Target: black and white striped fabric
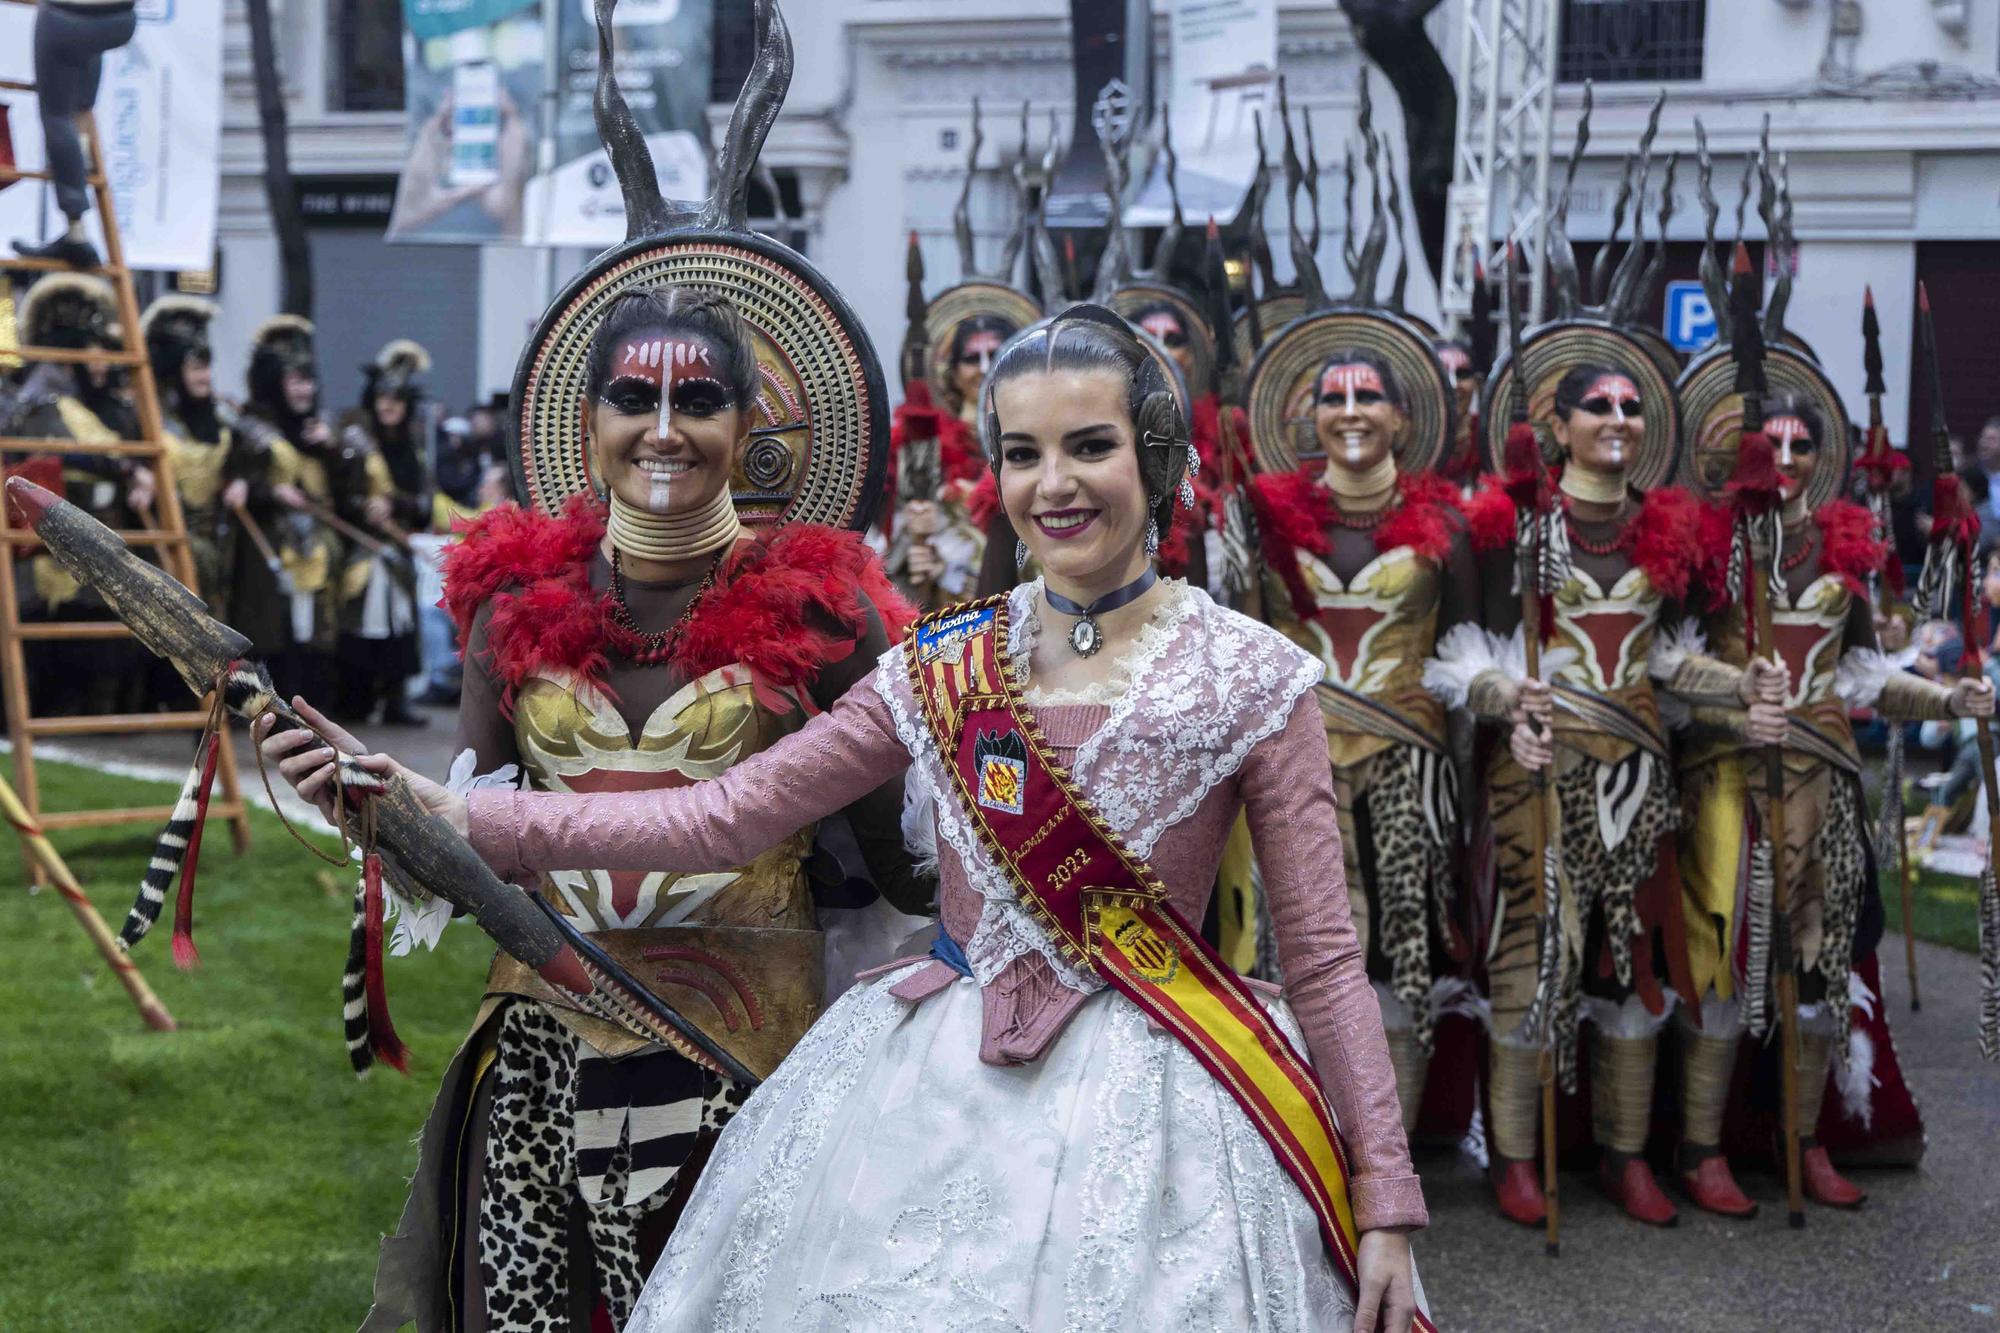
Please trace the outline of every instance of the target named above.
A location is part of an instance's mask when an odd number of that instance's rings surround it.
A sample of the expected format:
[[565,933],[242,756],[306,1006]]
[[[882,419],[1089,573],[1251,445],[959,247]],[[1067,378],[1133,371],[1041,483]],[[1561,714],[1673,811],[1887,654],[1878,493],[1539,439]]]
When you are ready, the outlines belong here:
[[[669,1052],[650,1052],[615,1060],[606,1058],[580,1039],[576,1043],[573,1119],[575,1165],[579,1192],[590,1206],[634,1207],[670,1185],[692,1151],[699,1132],[709,1121],[710,1104],[721,1103],[726,1082],[713,1072]],[[622,1197],[607,1197],[607,1175],[622,1143],[629,1148]]]

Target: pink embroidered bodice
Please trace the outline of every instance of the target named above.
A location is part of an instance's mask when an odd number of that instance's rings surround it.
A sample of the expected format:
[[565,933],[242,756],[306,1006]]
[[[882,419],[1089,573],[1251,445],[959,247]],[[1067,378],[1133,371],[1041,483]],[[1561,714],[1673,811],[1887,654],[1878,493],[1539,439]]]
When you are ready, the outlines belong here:
[[[1230,826],[1246,810],[1276,932],[1287,997],[1336,1113],[1352,1159],[1355,1214],[1362,1229],[1425,1224],[1421,1187],[1411,1168],[1380,1016],[1351,921],[1321,713],[1312,691],[1323,666],[1274,631],[1214,604],[1203,592],[1176,584],[1126,659],[1124,688],[1113,703],[1029,699],[1051,745],[1110,825],[1157,871],[1185,920],[1202,920]],[[691,873],[737,864],[902,771],[937,832],[942,926],[961,947],[982,990],[982,1059],[1001,1065],[1035,1060],[1101,982],[1064,964],[964,820],[911,693],[900,645],[827,713],[716,779],[679,789],[599,798],[487,789],[469,794],[471,842],[501,875],[511,876],[578,865]],[[1023,664],[1035,632],[1039,582],[1015,589],[1010,606],[1012,658]],[[896,994],[919,1002],[959,979],[950,966],[932,959],[897,983]]]

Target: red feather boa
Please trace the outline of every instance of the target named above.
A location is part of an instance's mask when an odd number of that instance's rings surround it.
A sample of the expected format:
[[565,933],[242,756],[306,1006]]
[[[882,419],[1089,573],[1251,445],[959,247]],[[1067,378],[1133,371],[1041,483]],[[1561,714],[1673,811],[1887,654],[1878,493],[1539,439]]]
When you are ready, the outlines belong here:
[[[1266,561],[1283,579],[1299,616],[1311,615],[1316,601],[1305,583],[1298,559],[1300,549],[1323,557],[1332,551],[1328,529],[1335,520],[1338,505],[1333,492],[1317,479],[1300,471],[1254,475],[1249,490],[1257,516]],[[1434,564],[1444,561],[1466,512],[1455,487],[1442,477],[1427,473],[1400,475],[1397,484],[1399,503],[1372,531],[1378,552],[1408,547]]]
[[1889,546],[1877,533],[1874,515],[1864,507],[1849,501],[1835,500],[1819,509],[1814,518],[1821,534],[1820,564],[1822,569],[1839,577],[1850,591],[1859,595],[1866,595],[1866,579],[1883,568],[1889,557]]
[[[858,534],[811,524],[792,524],[742,543],[723,561],[713,590],[700,601],[677,642],[673,665],[690,680],[733,662],[747,666],[761,691],[789,692],[806,704],[805,691],[821,669],[848,656],[865,630],[868,604],[880,615],[892,640],[900,640],[916,613],[898,593]],[[629,652],[632,637],[613,622],[611,594],[590,587],[590,563],[605,531],[605,510],[585,495],[571,500],[560,518],[506,504],[461,526],[463,538],[444,553],[444,608],[453,616],[462,650],[481,606],[493,605],[487,628],[487,661],[502,689],[502,708],[509,713],[518,687],[544,671],[575,674],[603,690],[611,655]]]

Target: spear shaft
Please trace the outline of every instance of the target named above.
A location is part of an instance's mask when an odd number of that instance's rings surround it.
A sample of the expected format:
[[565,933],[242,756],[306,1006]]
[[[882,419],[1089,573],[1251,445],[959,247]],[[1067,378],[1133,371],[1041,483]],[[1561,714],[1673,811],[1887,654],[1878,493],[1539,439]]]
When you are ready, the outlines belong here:
[[[1541,679],[1543,565],[1541,545],[1545,537],[1543,511],[1548,499],[1546,481],[1537,446],[1528,465],[1534,470],[1533,522],[1528,525],[1529,538],[1518,553],[1520,608],[1527,678]],[[1555,1042],[1561,1038],[1550,1007],[1543,1012],[1548,1033],[1540,1065],[1546,1253],[1554,1258],[1560,1253],[1560,1213],[1558,1200]],[[1505,298],[1513,371],[1510,433],[1529,424],[1529,389],[1517,294],[1517,256],[1511,241],[1506,251]],[[1552,809],[1546,768],[1530,774],[1532,815],[1529,855],[1538,890],[1546,890]],[[1547,914],[1542,945],[1544,951],[1563,948],[1559,897]]]
[[[1864,391],[1867,397],[1869,417],[1862,471],[1868,482],[1868,500],[1881,532],[1886,536],[1890,526],[1890,501],[1891,455],[1882,412],[1882,397],[1885,392],[1879,323],[1870,288],[1865,287],[1862,326],[1864,342]],[[1897,861],[1901,917],[1911,1009],[1920,1012],[1921,1004],[1914,934],[1912,885],[1901,786],[1903,770],[1903,736],[1900,726],[1891,721],[1886,744],[1884,806]],[[1870,578],[1875,603],[1885,617],[1890,608],[1891,594],[1880,573]]]

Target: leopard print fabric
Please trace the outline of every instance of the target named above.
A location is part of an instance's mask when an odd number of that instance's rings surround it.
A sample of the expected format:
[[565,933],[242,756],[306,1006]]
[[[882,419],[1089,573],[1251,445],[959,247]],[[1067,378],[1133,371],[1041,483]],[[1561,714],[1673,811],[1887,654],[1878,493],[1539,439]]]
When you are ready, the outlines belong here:
[[1347,842],[1350,882],[1364,885],[1370,900],[1368,917],[1389,972],[1385,979],[1392,993],[1408,1007],[1418,1048],[1427,1057],[1432,1053],[1434,1022],[1430,999],[1433,980],[1427,905],[1443,920],[1450,910],[1452,890],[1449,849],[1435,836],[1425,812],[1426,799],[1415,756],[1397,748],[1375,756],[1357,782],[1357,799],[1365,805],[1372,848],[1373,875],[1362,874],[1358,839]]
[[[1655,871],[1661,841],[1679,826],[1679,809],[1665,766],[1643,754],[1637,760],[1651,765],[1650,781],[1625,837],[1615,849],[1604,846],[1598,818],[1598,763],[1586,760],[1561,768],[1554,783],[1563,834],[1559,863],[1565,892],[1573,901],[1578,942],[1586,936],[1595,909],[1602,910],[1604,937],[1619,986],[1632,986],[1634,944],[1644,942],[1636,901],[1639,888]],[[1582,948],[1566,948],[1556,994],[1550,997],[1548,1020],[1554,1024],[1559,1073],[1565,1091],[1573,1091],[1585,961]]]
[[[616,1326],[623,1327],[644,1285],[638,1242],[639,1222],[674,1197],[673,1189],[660,1189],[637,1205],[586,1206],[578,1189],[572,1144],[577,1038],[539,1005],[515,1002],[502,1017],[493,1072],[494,1089],[481,1177],[477,1239],[480,1271],[490,1333],[565,1333],[569,1325],[570,1288],[568,1230],[572,1208],[582,1208],[596,1269],[596,1284]],[[703,1099],[702,1129],[719,1130],[739,1109],[748,1092],[717,1078]],[[630,1145],[621,1143],[607,1172],[603,1198],[624,1200]]]
[[1844,1068],[1848,1049],[1851,1010],[1849,985],[1858,917],[1867,886],[1868,860],[1860,792],[1854,779],[1837,773],[1832,779],[1832,791],[1817,841],[1823,884],[1822,939],[1818,962],[1819,975],[1824,979],[1829,1015],[1834,1025],[1833,1050],[1836,1061]]

